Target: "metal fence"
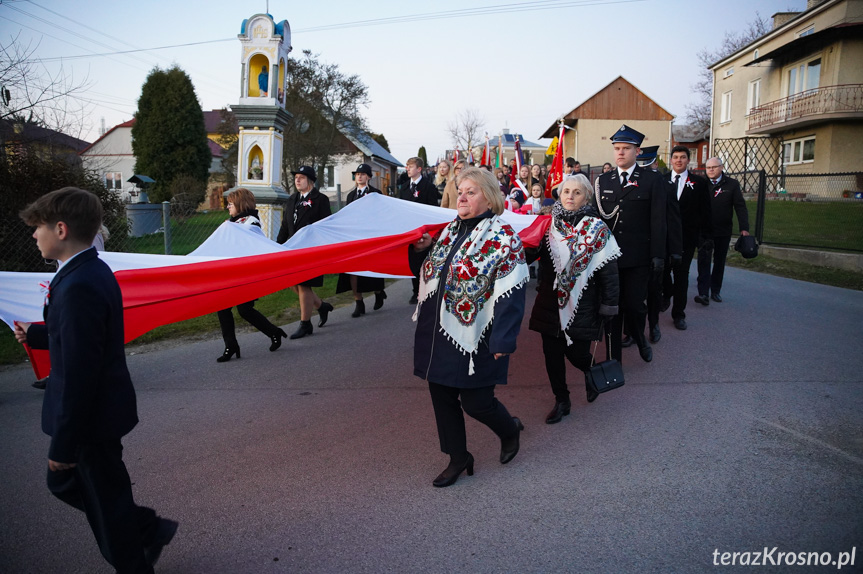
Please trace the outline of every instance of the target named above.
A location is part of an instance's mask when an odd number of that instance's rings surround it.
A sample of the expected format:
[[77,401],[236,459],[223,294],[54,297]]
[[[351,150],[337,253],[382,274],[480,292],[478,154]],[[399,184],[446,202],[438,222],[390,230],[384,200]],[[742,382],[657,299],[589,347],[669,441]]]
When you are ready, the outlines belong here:
[[[162,204],[126,204],[126,221],[111,222],[104,245],[106,251],[138,253],[185,255],[197,248],[229,217],[226,210],[188,211],[166,202]],[[0,270],[8,271],[50,272],[56,269],[55,262],[43,260],[32,236],[32,228],[21,222],[4,231],[1,236],[4,252],[0,258]]]
[[863,172],[812,174],[790,174],[784,173],[768,174],[763,170],[727,174],[739,181],[749,210],[750,225],[760,243],[785,246],[858,252],[863,252]]
[[[858,252],[863,252],[863,172],[816,174],[769,174],[762,170],[738,172],[727,174],[739,181],[746,200],[751,230],[761,243],[785,246]],[[105,250],[120,252],[185,255],[197,248],[228,218],[227,211],[219,209],[196,211],[174,204],[126,204],[126,218],[111,224],[110,235],[105,243]],[[20,221],[0,231],[0,270],[42,272],[54,270],[54,263],[42,260],[32,235],[32,229]],[[333,198],[333,211],[337,210],[341,202]]]

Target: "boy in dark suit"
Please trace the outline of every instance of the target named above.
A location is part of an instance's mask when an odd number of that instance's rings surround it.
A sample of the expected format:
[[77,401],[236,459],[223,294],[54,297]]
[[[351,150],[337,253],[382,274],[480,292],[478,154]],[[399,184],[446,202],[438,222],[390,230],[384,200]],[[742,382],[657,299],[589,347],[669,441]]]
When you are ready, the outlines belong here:
[[88,191],[68,187],[44,195],[21,212],[22,220],[37,228],[33,234],[43,258],[57,260],[60,265],[45,296],[44,325],[16,324],[15,339],[34,348],[50,349],[51,370],[43,402],[42,430],[51,437],[48,459],[48,488],[56,497],[85,513],[104,557],[119,572],[151,572],[164,546],[172,540],[178,526],[176,522],[158,517],[154,510],[136,505],[133,500],[130,478],[122,459],[122,438],[138,423],[135,393],[125,361],[122,294],[112,271],[98,256],[91,244],[101,225],[102,209],[99,199]]

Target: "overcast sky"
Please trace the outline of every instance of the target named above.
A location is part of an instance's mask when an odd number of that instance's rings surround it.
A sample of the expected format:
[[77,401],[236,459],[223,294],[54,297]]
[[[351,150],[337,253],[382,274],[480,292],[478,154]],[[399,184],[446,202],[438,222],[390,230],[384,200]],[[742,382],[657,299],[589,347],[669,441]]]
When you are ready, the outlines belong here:
[[[446,127],[460,111],[471,108],[479,112],[491,137],[504,128],[523,134],[527,140],[548,144],[539,137],[551,124],[621,74],[682,122],[698,70],[697,51],[717,48],[725,32],[745,27],[757,14],[769,18],[774,12],[805,9],[806,0],[724,0],[716,3],[699,0],[508,0],[413,2],[382,1],[192,0],[62,0],[0,0],[0,43],[7,45],[15,36],[22,45],[31,44],[37,58],[63,58],[63,71],[91,84],[85,96],[91,102],[82,139],[95,141],[103,117],[108,128],[133,117],[143,81],[154,66],[169,67],[175,63],[190,75],[203,108],[208,111],[238,102],[241,46],[237,37],[243,20],[268,9],[277,22],[286,19],[291,24],[294,55],[308,49],[348,73],[360,75],[368,86],[371,104],[364,112],[371,130],[385,134],[394,155],[403,162],[425,144],[430,160],[452,146]],[[198,45],[115,55],[105,53],[192,43]],[[44,62],[54,72],[60,64],[58,59]]]

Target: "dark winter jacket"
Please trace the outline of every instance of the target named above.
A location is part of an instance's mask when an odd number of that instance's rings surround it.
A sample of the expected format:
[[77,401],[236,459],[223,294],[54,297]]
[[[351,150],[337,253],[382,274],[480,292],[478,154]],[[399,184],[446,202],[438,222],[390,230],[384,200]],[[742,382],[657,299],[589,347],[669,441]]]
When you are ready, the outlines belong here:
[[[414,361],[415,375],[426,380],[442,385],[460,388],[477,388],[499,384],[506,384],[509,361],[509,355],[494,360],[494,353],[513,353],[516,349],[516,342],[520,329],[525,307],[525,285],[511,291],[509,295],[499,299],[495,304],[493,321],[486,331],[473,358],[475,373],[468,376],[470,355],[464,354],[451,342],[440,328],[440,309],[442,304],[443,278],[438,290],[420,305],[415,336]],[[484,219],[493,215],[490,211],[477,218],[462,221],[461,225],[441,274],[442,278],[446,276],[453,257],[473,229]],[[429,250],[417,253],[409,246],[409,259],[413,271],[417,276]]]
[[[618,311],[619,292],[617,260],[612,260],[596,271],[589,281],[580,298],[577,312],[567,332],[571,340],[595,340],[599,338],[602,319],[600,315],[616,315]],[[554,335],[560,335],[561,331],[556,292],[554,285],[556,275],[547,243],[544,238],[539,249],[526,249],[527,260],[531,262],[539,257],[540,263],[537,293],[529,323],[529,329],[537,332]]]

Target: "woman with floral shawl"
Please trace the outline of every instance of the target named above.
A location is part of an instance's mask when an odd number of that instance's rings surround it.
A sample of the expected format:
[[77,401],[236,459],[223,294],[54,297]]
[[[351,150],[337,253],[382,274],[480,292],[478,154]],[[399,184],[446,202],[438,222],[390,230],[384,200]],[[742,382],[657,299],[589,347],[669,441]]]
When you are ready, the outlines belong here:
[[[555,398],[555,405],[546,418],[546,424],[554,424],[570,413],[571,403],[566,382],[566,359],[585,373],[592,364],[590,342],[601,338],[603,325],[618,313],[619,286],[616,260],[621,252],[611,232],[590,204],[592,192],[589,182],[583,174],[565,176],[558,190],[560,199],[552,207],[552,222],[539,249],[528,250],[528,260],[541,259],[536,298],[529,323],[530,329],[541,333],[547,373]],[[587,388],[587,402],[596,400],[596,393]]]
[[516,342],[524,312],[525,290],[528,274],[520,238],[510,226],[502,221],[503,199],[494,176],[485,169],[467,167],[456,178],[458,216],[433,240],[427,233],[409,248],[411,264],[419,275],[420,285],[417,310],[413,318],[417,321],[414,357],[414,373],[428,382],[442,451],[450,456],[450,464],[432,483],[437,487],[450,486],[466,470],[468,475],[473,475],[474,459],[467,447],[463,412],[489,427],[501,440],[500,462],[507,465],[518,452],[520,431],[525,427],[494,397],[495,385],[506,384],[510,354],[516,350]]

